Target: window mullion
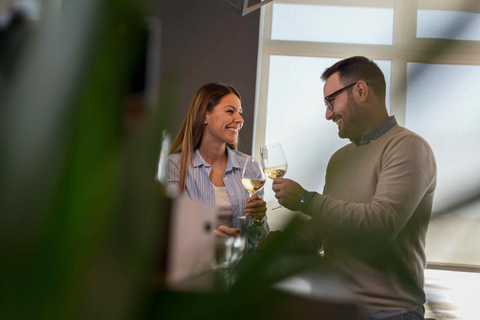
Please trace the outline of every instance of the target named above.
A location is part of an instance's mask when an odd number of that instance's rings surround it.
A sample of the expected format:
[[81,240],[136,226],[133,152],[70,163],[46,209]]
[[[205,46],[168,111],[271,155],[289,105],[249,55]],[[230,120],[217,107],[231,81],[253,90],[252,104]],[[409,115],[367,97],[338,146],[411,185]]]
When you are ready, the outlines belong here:
[[260,61],[257,66],[257,79],[255,108],[254,125],[254,129],[252,145],[252,155],[258,155],[260,146],[265,145],[266,123],[269,75],[269,69],[271,50],[270,46],[271,40],[272,14],[273,6],[263,6],[261,9],[261,24],[262,28],[259,40],[259,51],[258,58]]
[[391,90],[390,113],[396,116],[397,121],[400,125],[405,126],[407,90],[407,65],[406,52],[408,47],[409,39],[415,35],[416,25],[416,9],[414,15],[412,15],[412,8],[416,8],[417,4],[417,0],[397,0],[394,4],[393,44],[392,46],[394,54],[390,58],[392,62],[391,79]]

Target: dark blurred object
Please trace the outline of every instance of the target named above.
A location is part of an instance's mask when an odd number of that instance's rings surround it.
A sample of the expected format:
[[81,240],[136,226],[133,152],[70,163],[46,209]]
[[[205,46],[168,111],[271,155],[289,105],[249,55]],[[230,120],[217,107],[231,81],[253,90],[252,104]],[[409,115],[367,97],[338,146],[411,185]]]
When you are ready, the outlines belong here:
[[124,108],[124,125],[127,132],[133,132],[142,126],[145,121],[145,117],[151,110],[157,106],[160,72],[159,68],[160,64],[160,41],[161,37],[160,30],[160,22],[154,16],[142,19],[142,25],[141,30],[138,35],[139,44],[138,49],[140,53],[134,64],[134,72],[130,82],[130,86],[129,93],[126,98]]
[[149,31],[146,26],[142,26],[141,30],[138,35],[139,45],[138,49],[140,53],[134,64],[134,69],[133,76],[130,82],[130,87],[129,92],[125,99],[124,114],[124,125],[127,132],[131,132],[141,127],[144,122],[144,118],[147,112],[146,99],[145,93],[146,87],[146,72],[148,64],[147,63],[147,56],[149,45]]
[[0,94],[2,89],[2,82],[5,83],[11,78],[13,72],[17,66],[18,58],[31,36],[35,26],[36,22],[39,18],[40,5],[32,1],[28,1],[24,0],[10,3],[3,3],[0,7]]
[[[282,320],[290,320],[299,319],[306,320],[313,319],[336,320],[363,320],[367,318],[355,303],[323,300],[313,296],[293,294],[270,287],[264,288],[257,286],[251,287],[252,291],[248,291],[225,293],[212,293],[202,294],[191,292],[169,291],[162,291],[157,294],[154,309],[147,319],[180,319],[184,320],[193,319],[197,320],[234,319],[242,320],[246,319],[253,320],[275,319]],[[325,290],[330,289],[326,285]],[[336,287],[335,283],[330,284]]]
[[[319,253],[322,247],[318,247],[317,243],[313,241],[309,241],[307,235],[303,232],[299,231],[292,235],[289,240],[285,242],[281,249],[282,252],[289,253]],[[271,250],[272,245],[278,241],[286,237],[283,231],[278,230],[270,232],[268,236],[260,240],[260,241],[257,247],[257,252],[262,253]]]
[[293,254],[284,252],[284,245],[289,242],[291,235],[295,233],[302,223],[294,219],[283,232],[270,239],[268,249],[259,254],[251,253],[246,256],[237,264],[227,269],[217,269],[189,279],[168,289],[161,288],[152,302],[152,308],[147,318],[152,319],[260,319],[340,319],[356,320],[365,319],[364,310],[357,304],[353,295],[338,276],[324,265],[321,256],[317,253]]
[[247,256],[236,265],[227,269],[218,269],[189,279],[172,288],[159,290],[153,303],[151,313],[147,318],[152,319],[289,319],[342,319],[355,320],[366,319],[364,311],[357,303],[353,295],[338,276],[323,266],[320,255],[310,254],[281,254],[277,252],[273,255],[269,255],[266,260],[261,255]]

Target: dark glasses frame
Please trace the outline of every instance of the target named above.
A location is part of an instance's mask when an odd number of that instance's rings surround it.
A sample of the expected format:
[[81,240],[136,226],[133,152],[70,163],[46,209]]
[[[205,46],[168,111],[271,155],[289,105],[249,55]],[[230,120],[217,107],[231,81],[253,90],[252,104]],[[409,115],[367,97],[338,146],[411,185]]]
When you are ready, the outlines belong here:
[[357,80],[357,82],[350,84],[336,91],[329,95],[324,98],[325,104],[325,105],[329,110],[333,110],[333,103],[332,103],[337,95],[338,95],[344,91],[357,84],[358,82]]

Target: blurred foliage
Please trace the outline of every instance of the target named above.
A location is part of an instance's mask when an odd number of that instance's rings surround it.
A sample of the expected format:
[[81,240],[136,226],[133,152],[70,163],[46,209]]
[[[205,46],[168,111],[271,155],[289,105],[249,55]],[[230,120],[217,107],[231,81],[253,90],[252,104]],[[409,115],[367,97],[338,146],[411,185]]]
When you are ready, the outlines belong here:
[[0,319],[110,319],[134,318],[143,312],[144,296],[161,247],[158,236],[163,227],[162,200],[159,186],[155,182],[161,133],[168,125],[168,119],[176,90],[175,78],[168,79],[160,106],[155,114],[146,114],[148,109],[144,108],[142,126],[128,129],[124,126],[125,118],[124,105],[127,100],[136,62],[143,53],[141,43],[145,28],[142,12],[146,3],[126,0],[85,0],[81,1],[64,1],[61,16],[56,16],[46,9],[44,16],[25,36],[21,48],[14,48],[18,55],[2,56],[2,64],[16,67],[1,84],[0,157],[0,257]]

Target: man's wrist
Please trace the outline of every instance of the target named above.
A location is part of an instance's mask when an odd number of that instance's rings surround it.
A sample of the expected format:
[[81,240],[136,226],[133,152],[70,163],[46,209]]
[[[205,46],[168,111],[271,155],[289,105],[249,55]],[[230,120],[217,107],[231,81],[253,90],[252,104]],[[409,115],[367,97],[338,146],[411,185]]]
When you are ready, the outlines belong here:
[[300,206],[301,211],[305,211],[308,207],[313,197],[315,196],[316,192],[307,192],[302,195],[301,196],[299,200]]

